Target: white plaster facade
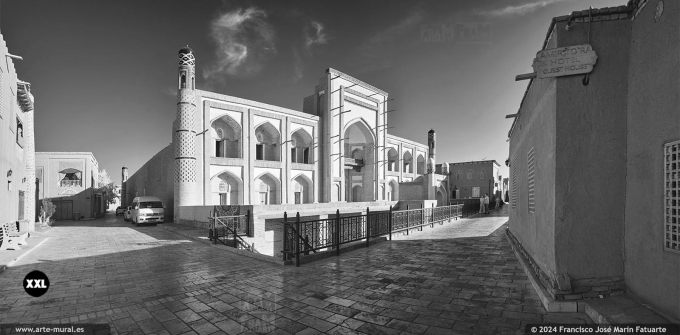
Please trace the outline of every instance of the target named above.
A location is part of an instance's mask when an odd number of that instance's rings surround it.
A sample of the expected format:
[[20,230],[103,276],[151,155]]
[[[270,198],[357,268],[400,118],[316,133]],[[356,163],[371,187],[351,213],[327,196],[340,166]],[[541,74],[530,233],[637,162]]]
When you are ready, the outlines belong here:
[[[424,173],[429,150],[426,145],[387,134],[387,93],[334,69],[328,69],[312,95],[306,98],[302,112],[259,102],[201,90],[195,90],[196,102],[195,124],[199,126],[196,130],[197,181],[199,192],[195,204],[209,205],[228,204],[232,205],[291,204],[397,200],[398,182],[411,181]],[[401,168],[394,172],[388,170],[386,148],[395,148],[399,155],[398,165],[410,167],[406,172]]]

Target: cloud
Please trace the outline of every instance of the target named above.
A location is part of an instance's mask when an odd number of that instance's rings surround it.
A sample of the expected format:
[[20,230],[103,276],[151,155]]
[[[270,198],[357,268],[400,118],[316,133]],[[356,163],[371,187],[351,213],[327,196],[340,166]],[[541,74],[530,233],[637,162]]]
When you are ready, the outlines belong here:
[[542,0],[538,1],[534,0],[535,1],[526,2],[521,4],[506,6],[506,7],[489,10],[480,10],[476,13],[483,16],[499,17],[512,16],[519,16],[528,14],[545,7],[558,2],[567,1],[565,0]]
[[211,22],[211,37],[216,45],[216,63],[206,69],[202,75],[207,78],[222,74],[239,75],[251,75],[259,72],[267,58],[277,52],[274,45],[275,33],[270,24],[266,21],[267,15],[265,11],[254,7],[240,8],[221,14]]
[[327,44],[327,37],[324,31],[324,26],[320,22],[316,21],[311,21],[309,25],[305,28],[304,32],[305,38],[305,45],[307,49],[311,49],[310,48],[315,45]]

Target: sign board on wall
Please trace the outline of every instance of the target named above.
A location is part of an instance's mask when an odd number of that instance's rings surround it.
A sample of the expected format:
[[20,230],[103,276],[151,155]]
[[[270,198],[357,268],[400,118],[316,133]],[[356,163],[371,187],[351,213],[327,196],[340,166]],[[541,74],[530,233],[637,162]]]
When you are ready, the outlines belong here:
[[532,66],[536,74],[536,78],[545,78],[590,73],[597,60],[597,55],[590,44],[583,44],[539,51],[534,60]]

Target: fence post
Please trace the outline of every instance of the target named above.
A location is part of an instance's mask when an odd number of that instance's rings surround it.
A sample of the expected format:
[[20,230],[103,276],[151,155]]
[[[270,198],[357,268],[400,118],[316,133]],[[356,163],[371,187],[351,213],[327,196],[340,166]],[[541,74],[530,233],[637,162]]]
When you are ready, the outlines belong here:
[[432,203],[432,207],[431,220],[431,228],[435,227],[434,226],[435,216],[435,208],[434,203]]
[[450,224],[452,216],[451,215],[451,206],[453,206],[449,204],[448,209],[448,221]]
[[366,216],[366,247],[369,247],[370,227],[370,211],[369,207],[367,207]]
[[284,216],[283,237],[283,261],[285,262],[287,259],[287,252],[289,251],[288,246],[288,227],[287,212],[284,212]]
[[390,204],[389,214],[388,223],[389,239],[391,242],[392,238],[392,214],[393,209],[391,205]]
[[212,216],[212,211],[209,211],[209,229],[208,233],[209,241],[212,241],[213,239],[213,229],[212,220],[213,214]]
[[232,226],[233,232],[232,230],[233,236],[233,238],[234,248],[238,249],[237,238],[237,231],[236,222],[233,218],[232,220]]
[[426,208],[425,210],[424,203],[421,209],[421,222],[419,226],[419,231],[422,231],[424,224],[426,223],[425,218],[426,217],[425,214]]
[[247,236],[250,236],[250,224],[251,214],[250,209],[248,209],[246,215],[246,222],[245,220],[246,227],[245,231]]
[[340,224],[340,213],[338,208],[336,211],[335,230],[335,234],[336,252],[336,256],[340,256],[340,237],[341,239],[340,229],[341,225]]
[[406,207],[407,224],[406,227],[407,227],[406,231],[406,235],[409,235],[410,229],[410,209],[408,204]]
[[300,263],[299,239],[301,238],[300,231],[300,216],[299,212],[297,212],[296,217],[296,236],[294,245],[295,247],[296,267],[299,267]]

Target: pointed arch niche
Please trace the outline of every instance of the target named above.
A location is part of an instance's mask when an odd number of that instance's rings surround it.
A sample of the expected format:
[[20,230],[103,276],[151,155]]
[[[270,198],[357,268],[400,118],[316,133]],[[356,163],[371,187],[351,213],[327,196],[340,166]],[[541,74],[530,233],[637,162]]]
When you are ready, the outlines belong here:
[[278,130],[269,122],[264,122],[255,128],[256,148],[256,160],[277,161],[281,161],[281,136]]
[[242,179],[227,171],[225,171],[216,175],[211,178],[211,193],[212,203],[215,205],[239,205],[243,204],[243,184]]
[[[375,161],[374,157],[375,153],[375,147],[374,136],[371,130],[365,121],[358,119],[349,125],[344,132],[345,182],[345,200],[349,202],[370,201],[376,200],[376,194]],[[351,161],[351,165],[347,164]]]
[[293,163],[312,164],[313,162],[312,152],[313,144],[312,136],[304,129],[299,129],[291,134],[291,162]]
[[242,131],[241,127],[234,119],[227,115],[224,115],[212,122],[211,126],[211,130],[214,146],[213,153],[214,157],[242,158]]
[[291,189],[292,197],[290,201],[295,204],[306,204],[314,202],[313,191],[313,183],[305,174],[301,174],[292,179],[291,185]]
[[266,205],[281,204],[281,184],[280,180],[269,173],[265,173],[255,178],[254,183],[254,199],[253,204],[258,205]]

